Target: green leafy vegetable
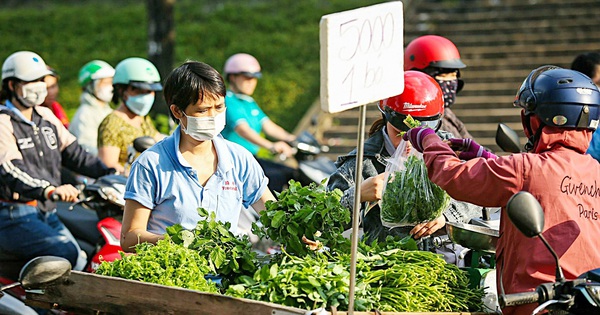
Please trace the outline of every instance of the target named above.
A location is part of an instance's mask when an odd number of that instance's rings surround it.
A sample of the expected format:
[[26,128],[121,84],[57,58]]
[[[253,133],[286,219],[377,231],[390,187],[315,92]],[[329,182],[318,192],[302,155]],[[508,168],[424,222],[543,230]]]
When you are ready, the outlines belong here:
[[130,255],[121,252],[121,258],[110,262],[103,261],[98,268],[96,273],[101,275],[117,277],[170,286],[181,287],[200,291],[217,293],[218,289],[213,281],[207,281],[204,277],[210,270],[207,262],[205,258],[199,256],[197,252],[179,245],[175,244],[171,238],[167,237],[165,239],[159,240],[156,244],[144,243],[136,245],[136,254]]
[[266,210],[261,212],[260,222],[263,226],[253,225],[253,232],[260,237],[267,237],[276,242],[282,244],[288,253],[303,256],[312,251],[306,245],[306,241],[303,242],[303,237],[328,248],[333,251],[339,250],[345,252],[350,250],[350,241],[342,236],[344,226],[350,222],[350,212],[340,204],[342,193],[339,189],[332,191],[327,191],[325,185],[313,183],[304,187],[298,182],[291,180],[289,184],[289,188],[280,193],[277,201],[267,201]]
[[405,169],[401,171],[394,172],[386,186],[382,199],[381,216],[382,221],[385,225],[390,227],[394,226],[413,225],[423,222],[431,221],[439,217],[443,211],[447,208],[450,202],[450,198],[444,190],[430,181],[427,176],[427,170],[423,161],[415,156],[409,156],[404,163]]
[[216,216],[214,212],[209,213],[206,209],[201,208],[197,210],[203,219],[199,221],[195,229],[191,231],[186,230],[179,224],[167,228],[167,234],[172,238],[174,243],[179,244],[189,249],[196,251],[200,257],[206,257],[208,261],[208,265],[212,274],[223,277],[223,283],[225,286],[239,276],[244,275],[253,275],[257,268],[256,253],[252,251],[252,245],[247,235],[239,237],[230,232],[230,222],[225,223],[216,221]]

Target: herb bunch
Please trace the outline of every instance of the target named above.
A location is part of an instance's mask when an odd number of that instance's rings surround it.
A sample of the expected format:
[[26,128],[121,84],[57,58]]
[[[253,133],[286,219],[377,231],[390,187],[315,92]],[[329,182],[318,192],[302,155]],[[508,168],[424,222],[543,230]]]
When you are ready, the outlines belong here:
[[260,213],[261,226],[253,224],[253,232],[260,237],[267,237],[283,246],[288,253],[298,256],[305,256],[311,251],[302,241],[303,237],[316,241],[333,251],[350,252],[350,242],[342,236],[343,229],[350,221],[350,212],[340,204],[342,193],[339,189],[329,192],[323,184],[312,183],[303,187],[299,182],[290,179],[289,188],[280,193],[277,201],[267,201],[265,210]]
[[225,286],[237,277],[241,275],[253,275],[257,268],[256,253],[252,251],[252,245],[247,235],[239,236],[235,235],[229,230],[231,226],[230,222],[224,223],[216,220],[216,215],[214,212],[208,213],[207,209],[199,208],[198,211],[202,219],[197,224],[195,229],[190,231],[184,229],[181,225],[177,224],[167,228],[167,233],[172,239],[174,243],[181,245],[185,248],[193,250],[201,257],[206,257],[211,274],[223,277],[223,285]]

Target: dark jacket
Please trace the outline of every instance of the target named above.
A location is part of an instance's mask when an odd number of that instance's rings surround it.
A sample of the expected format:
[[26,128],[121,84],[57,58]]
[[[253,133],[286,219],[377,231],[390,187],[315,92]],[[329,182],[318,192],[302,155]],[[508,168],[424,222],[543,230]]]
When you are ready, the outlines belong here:
[[[355,184],[356,154],[356,148],[347,155],[339,157],[336,162],[337,171],[331,175],[328,184],[328,189],[331,190],[337,188],[343,191],[343,195],[341,201],[342,205],[349,209],[353,209]],[[387,164],[386,160],[390,155],[385,148],[383,132],[386,132],[383,129],[367,139],[364,144],[362,174],[363,180],[385,172]],[[413,227],[405,227],[389,229],[383,226],[380,217],[380,210],[378,206],[374,206],[365,216],[364,211],[366,203],[361,204],[361,217],[364,219],[362,224],[367,242],[371,242],[376,239],[383,241],[387,235],[395,235],[405,237]],[[482,212],[482,207],[467,203],[457,201],[452,199],[449,208],[442,212],[448,222],[467,222],[472,218],[481,216]],[[443,139],[453,138],[452,135],[447,132],[442,131],[438,131],[438,135]]]
[[40,209],[47,210],[54,208],[54,204],[46,199],[47,188],[61,186],[61,167],[65,166],[69,169],[89,177],[96,178],[111,172],[98,158],[88,153],[77,143],[76,139],[53,114],[50,109],[39,106],[34,107],[31,121],[27,121],[16,109],[5,106],[0,106],[0,200],[12,202],[26,202],[38,200]]

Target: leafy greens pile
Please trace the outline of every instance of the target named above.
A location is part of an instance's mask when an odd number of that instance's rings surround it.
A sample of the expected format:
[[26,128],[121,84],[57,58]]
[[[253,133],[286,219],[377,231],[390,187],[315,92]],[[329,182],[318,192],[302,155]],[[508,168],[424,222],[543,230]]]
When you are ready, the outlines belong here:
[[216,285],[211,281],[207,281],[204,276],[211,271],[205,258],[198,255],[196,251],[183,247],[175,243],[168,236],[164,239],[159,241],[155,244],[143,243],[136,245],[136,255],[127,255],[121,251],[121,258],[112,262],[103,261],[96,271],[97,274],[170,286],[181,287],[206,292],[210,292],[214,293],[218,292]]
[[[468,288],[469,281],[465,273],[454,265],[447,264],[440,255],[429,252],[406,250],[400,248],[416,248],[416,242],[405,239],[399,240],[389,237],[386,243],[372,246],[361,243],[357,264],[357,278],[354,309],[358,311],[368,311],[374,309],[393,312],[424,312],[445,311],[458,312],[479,310],[483,293],[480,289],[472,290]],[[335,307],[339,310],[348,310],[349,275],[350,253],[319,252],[302,257],[290,255],[284,252],[282,259],[272,261],[255,273],[254,277],[243,277],[241,283],[230,286],[226,294],[236,297],[242,297],[306,309],[326,308]]]

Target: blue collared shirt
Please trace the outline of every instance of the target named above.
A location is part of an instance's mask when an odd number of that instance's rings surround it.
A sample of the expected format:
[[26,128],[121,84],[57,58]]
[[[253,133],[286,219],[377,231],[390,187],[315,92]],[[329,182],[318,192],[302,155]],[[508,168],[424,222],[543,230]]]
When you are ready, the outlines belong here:
[[248,207],[258,201],[266,189],[268,180],[259,164],[249,151],[238,145],[226,140],[219,135],[213,139],[218,158],[217,170],[208,180],[204,187],[198,180],[197,173],[183,157],[179,149],[180,125],[172,134],[141,154],[132,165],[126,186],[125,199],[135,200],[145,207],[152,209],[147,228],[148,231],[157,234],[164,234],[167,227],[179,223],[186,229],[192,230],[201,218],[197,212],[199,206],[211,212],[215,212],[217,220],[231,223],[231,231],[235,234],[242,207]]

